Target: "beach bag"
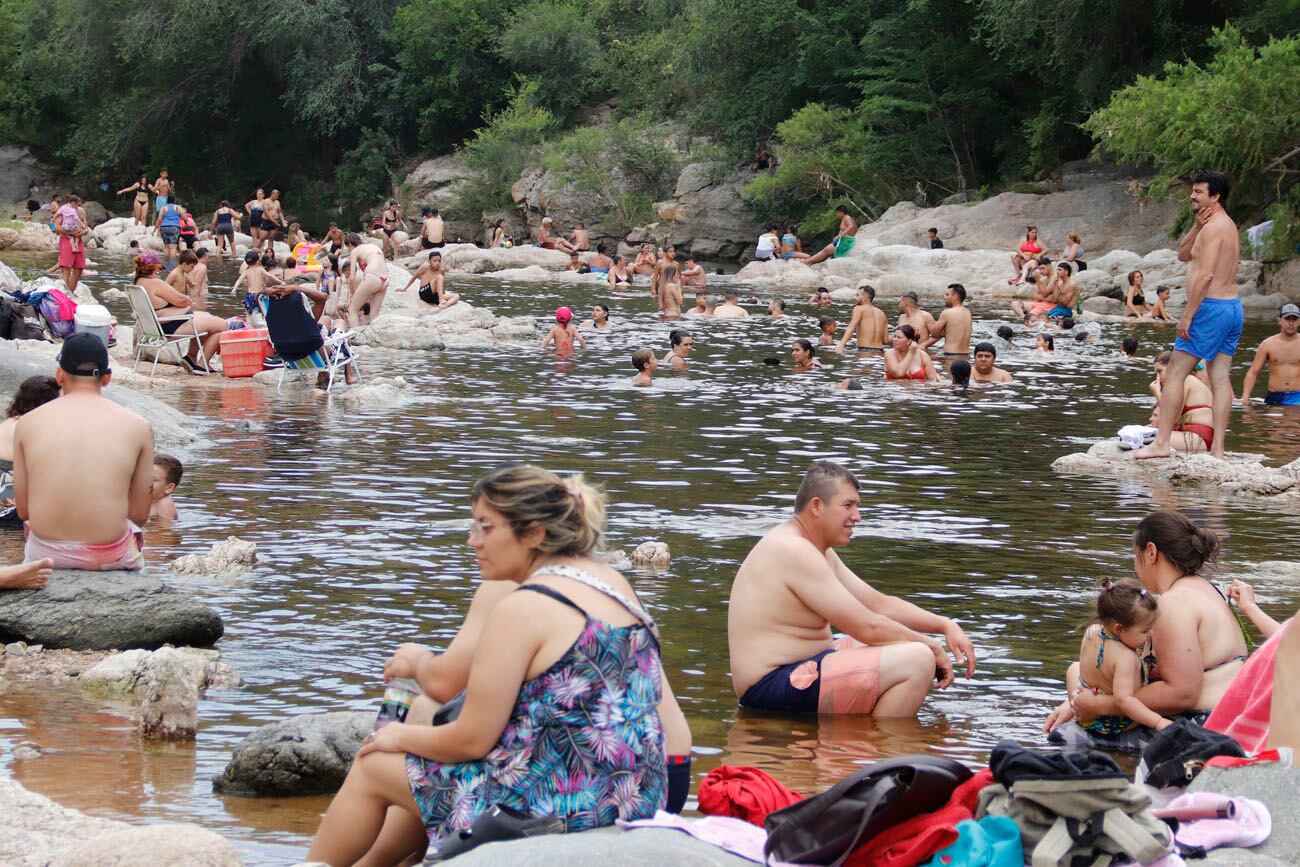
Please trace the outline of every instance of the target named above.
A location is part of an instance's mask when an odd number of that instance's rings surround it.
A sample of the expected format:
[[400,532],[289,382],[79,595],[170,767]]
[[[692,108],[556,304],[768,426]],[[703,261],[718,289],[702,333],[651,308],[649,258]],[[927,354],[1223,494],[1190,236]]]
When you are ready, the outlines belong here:
[[1245,757],[1245,752],[1234,739],[1224,734],[1207,729],[1186,719],[1179,719],[1156,734],[1143,752],[1142,761],[1146,768],[1145,784],[1158,788],[1185,787],[1198,775],[1209,759],[1219,756]]
[[928,755],[910,755],[882,761],[859,771],[822,793],[769,814],[764,823],[768,836],[764,849],[765,859],[837,867],[860,845],[885,830],[916,815],[936,810],[947,804],[957,786],[971,778],[972,772],[956,761]]
[[34,340],[49,341],[47,335],[34,307],[28,304],[19,303],[6,298],[0,301],[0,338],[15,340]]
[[1165,856],[1173,847],[1172,834],[1167,825],[1150,813],[1151,799],[1146,790],[1119,776],[1020,778],[1008,788],[998,783],[982,790],[975,817],[1000,816],[1013,820],[1020,829],[1023,848],[1033,867],[1071,867],[1076,864],[1104,867],[1127,858],[1144,865]]
[[75,330],[76,303],[62,291],[58,289],[50,289],[45,293],[40,302],[40,311],[41,315],[49,326],[51,332],[56,338],[65,339],[73,334]]

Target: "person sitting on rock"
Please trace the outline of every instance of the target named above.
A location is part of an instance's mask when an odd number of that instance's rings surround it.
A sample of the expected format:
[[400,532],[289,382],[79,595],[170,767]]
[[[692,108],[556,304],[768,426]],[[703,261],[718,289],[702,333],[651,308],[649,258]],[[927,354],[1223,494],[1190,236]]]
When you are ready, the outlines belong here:
[[26,521],[25,562],[51,560],[54,568],[101,570],[142,568],[144,561],[141,525],[148,520],[151,498],[153,445],[151,428],[147,420],[103,397],[100,392],[112,378],[107,349],[97,335],[79,332],[64,340],[55,376],[64,394],[22,416],[14,434],[14,499],[19,516]]
[[792,224],[781,237],[780,241],[781,259],[786,260],[809,260],[810,255],[802,252],[801,241],[798,235],[798,227]]
[[588,262],[589,272],[595,274],[603,279],[608,278],[610,271],[614,265],[614,260],[607,255],[607,247],[603,244],[597,244],[595,253]]
[[1016,274],[1006,282],[1010,285],[1015,285],[1023,282],[1027,279],[1030,268],[1035,266],[1036,259],[1045,251],[1038,240],[1038,230],[1036,226],[1028,226],[1025,239],[1016,252],[1011,253],[1011,260]]
[[[532,816],[563,818],[568,832],[579,832],[625,820],[651,817],[676,796],[666,749],[689,748],[689,731],[664,677],[658,629],[638,603],[631,583],[595,556],[605,529],[605,496],[578,476],[561,477],[534,466],[514,465],[490,472],[474,486],[469,540],[483,580],[453,644],[439,658],[406,644],[385,668],[386,677],[411,677],[437,688],[432,697],[444,701],[464,692],[459,717],[443,725],[431,726],[427,701],[413,701],[405,722],[388,722],[367,738],[322,822],[306,859],[336,865],[416,863],[496,805]],[[440,669],[436,678],[425,677],[425,665]]]
[[612,259],[611,265],[606,279],[609,286],[630,286],[633,281],[633,272],[628,266],[624,257],[620,255],[614,255]]
[[553,219],[549,216],[543,218],[536,231],[537,245],[545,249],[553,249],[568,253],[574,253],[578,250],[567,240],[552,234]]
[[[1171,436],[1171,445],[1174,450],[1185,452],[1204,452],[1210,449],[1214,436],[1211,389],[1198,376],[1185,377],[1181,419],[1174,427]],[[1166,350],[1154,360],[1156,378],[1150,385],[1150,389],[1157,400],[1157,406],[1153,411],[1148,424],[1158,426],[1160,396],[1164,385],[1166,369],[1172,357],[1172,352]]]
[[654,275],[657,262],[655,252],[648,243],[642,243],[639,248],[638,252],[633,264],[632,270],[634,274]]
[[1055,305],[1048,313],[1048,318],[1059,318],[1072,317],[1075,313],[1080,289],[1074,279],[1073,272],[1069,264],[1063,261],[1056,264],[1057,279],[1054,297]]
[[1170,294],[1170,290],[1168,286],[1159,286],[1156,291],[1156,303],[1150,307],[1150,318],[1167,322],[1172,321],[1172,318],[1167,311],[1166,307]]
[[179,519],[179,514],[172,497],[181,480],[183,473],[183,466],[180,460],[171,455],[159,454],[154,457],[152,467],[151,505],[149,519],[157,519],[163,527]]
[[1067,242],[1061,256],[1062,261],[1071,263],[1075,272],[1087,270],[1087,264],[1085,260],[1085,252],[1079,235],[1075,233],[1068,233]]
[[1013,312],[1027,324],[1043,319],[1057,305],[1056,298],[1057,285],[1056,272],[1049,259],[1045,257],[1037,261],[1037,266],[1033,274],[1028,277],[1035,285],[1035,297],[1029,304],[1019,299],[1013,300],[1011,306]]
[[852,249],[856,241],[856,237],[859,227],[855,220],[849,215],[846,206],[840,205],[835,208],[836,215],[839,220],[839,229],[837,234],[828,245],[819,252],[805,260],[805,264],[812,266],[832,257],[841,258],[847,255]]
[[1133,318],[1150,318],[1150,308],[1143,293],[1144,275],[1140,270],[1134,270],[1127,275],[1128,284],[1125,291],[1125,298],[1124,303],[1126,316]]

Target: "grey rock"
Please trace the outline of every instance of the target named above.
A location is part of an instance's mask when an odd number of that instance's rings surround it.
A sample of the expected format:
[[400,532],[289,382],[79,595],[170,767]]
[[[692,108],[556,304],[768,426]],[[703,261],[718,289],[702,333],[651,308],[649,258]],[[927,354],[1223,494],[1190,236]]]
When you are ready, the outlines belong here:
[[1249,798],[1263,803],[1269,810],[1272,822],[1271,834],[1264,843],[1251,849],[1229,849],[1215,850],[1205,864],[1248,865],[1296,864],[1296,853],[1300,852],[1300,768],[1288,768],[1275,763],[1250,765],[1237,768],[1205,768],[1188,787],[1188,792],[1209,792]]
[[222,636],[225,627],[217,612],[188,593],[172,590],[148,573],[115,571],[101,572],[56,570],[45,589],[8,591],[0,595],[0,640],[20,639],[50,647],[89,650],[136,648],[154,649],[165,644],[209,646]]
[[25,761],[35,759],[40,757],[44,754],[44,750],[39,744],[29,741],[23,741],[12,749],[12,758],[16,761]]
[[13,270],[5,262],[0,261],[0,290],[11,293],[22,288],[23,282]]
[[753,863],[679,831],[666,829],[601,829],[573,834],[542,836],[528,839],[482,845],[452,860],[459,867],[550,867],[557,864],[599,864],[603,867],[639,867],[643,865],[662,864],[677,867],[739,867]]
[[335,792],[340,787],[363,740],[372,730],[374,719],[373,712],[336,712],[301,716],[264,726],[248,735],[236,748],[223,773],[213,781],[213,788],[217,793],[256,796],[325,794]]
[[27,646],[25,642],[18,641],[5,645],[5,654],[17,657],[25,656],[27,651]]
[[178,654],[166,654],[154,665],[149,667],[144,686],[144,696],[141,706],[140,731],[147,737],[164,740],[193,740],[197,729],[198,698],[201,686],[200,676],[196,676],[195,667],[187,664]]
[[0,147],[0,203],[25,202],[28,198],[33,185],[39,181],[40,174],[35,157],[27,149],[11,145]]

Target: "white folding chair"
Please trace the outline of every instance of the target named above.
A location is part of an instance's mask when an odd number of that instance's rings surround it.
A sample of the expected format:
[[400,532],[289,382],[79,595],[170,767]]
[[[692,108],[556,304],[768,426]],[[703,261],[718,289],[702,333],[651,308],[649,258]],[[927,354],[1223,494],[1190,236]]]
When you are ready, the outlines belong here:
[[204,352],[202,338],[208,335],[204,332],[193,334],[168,334],[163,328],[163,323],[179,322],[183,323],[193,321],[193,314],[159,317],[146,291],[141,286],[132,286],[128,291],[128,299],[135,319],[134,338],[136,350],[133,370],[138,370],[138,364],[145,349],[153,349],[153,363],[150,376],[154,375],[161,353],[171,346],[177,346],[180,353],[184,354],[184,345],[194,339],[197,344],[199,358],[205,370],[211,372]]

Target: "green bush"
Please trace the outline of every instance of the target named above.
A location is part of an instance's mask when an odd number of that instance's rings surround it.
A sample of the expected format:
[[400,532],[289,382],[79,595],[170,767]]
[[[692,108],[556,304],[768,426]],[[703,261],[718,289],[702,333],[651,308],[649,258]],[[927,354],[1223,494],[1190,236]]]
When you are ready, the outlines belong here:
[[526,82],[513,91],[505,108],[484,118],[486,122],[465,145],[463,157],[473,176],[460,184],[457,191],[457,208],[466,215],[497,211],[511,207],[510,188],[525,168],[537,160],[541,146],[555,128],[556,122],[550,111],[536,104],[538,88],[535,82]]
[[600,86],[599,71],[602,66],[601,39],[594,22],[578,0],[536,0],[515,12],[499,39],[498,52],[508,66],[536,82],[536,102],[562,116],[581,105]]

